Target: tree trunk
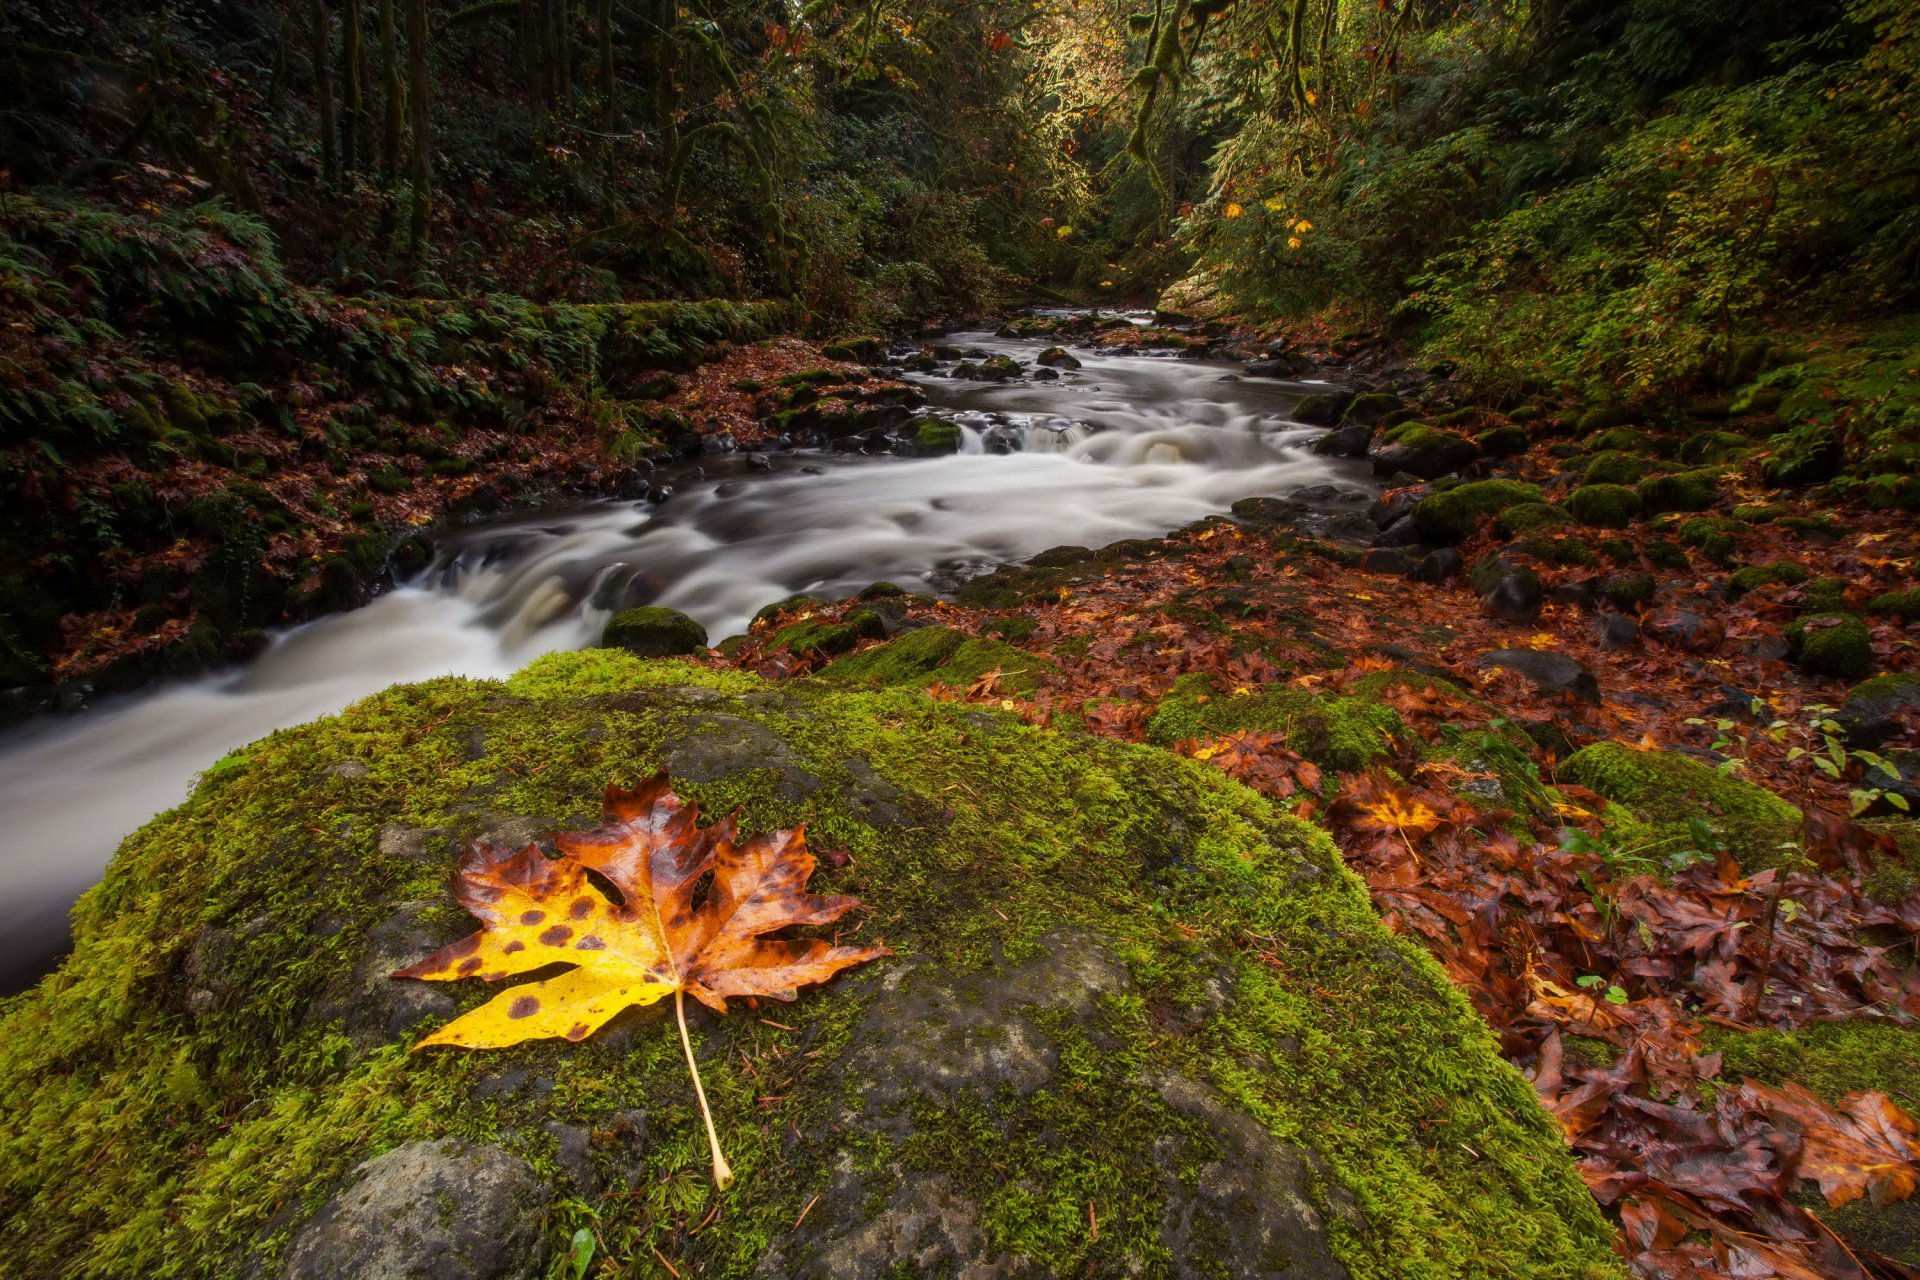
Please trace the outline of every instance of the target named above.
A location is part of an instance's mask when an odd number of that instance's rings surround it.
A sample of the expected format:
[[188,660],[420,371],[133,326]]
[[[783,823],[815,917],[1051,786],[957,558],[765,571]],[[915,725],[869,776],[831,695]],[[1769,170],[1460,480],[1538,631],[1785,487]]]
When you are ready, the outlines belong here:
[[345,0],[343,43],[343,58],[346,93],[346,119],[342,137],[344,168],[347,173],[355,172],[363,161],[365,135],[362,35],[362,0]]
[[409,96],[412,130],[411,208],[408,256],[417,263],[424,252],[430,212],[432,165],[431,161],[430,92],[427,55],[428,21],[426,0],[407,0],[407,22],[409,77]]
[[599,86],[602,97],[602,130],[610,134],[614,131],[616,82],[612,27],[613,7],[612,0],[600,0],[597,19],[599,44]]
[[546,142],[546,118],[547,90],[544,72],[545,23],[543,13],[543,0],[520,0],[520,32],[523,67],[526,80],[531,127],[536,145]]
[[390,191],[397,181],[403,146],[405,102],[405,87],[400,70],[399,45],[395,9],[398,0],[379,0],[384,117],[383,126],[382,174],[385,187]]
[[320,118],[319,127],[324,177],[330,184],[338,178],[337,126],[329,50],[329,23],[324,0],[309,0],[310,24],[310,58],[315,79]]

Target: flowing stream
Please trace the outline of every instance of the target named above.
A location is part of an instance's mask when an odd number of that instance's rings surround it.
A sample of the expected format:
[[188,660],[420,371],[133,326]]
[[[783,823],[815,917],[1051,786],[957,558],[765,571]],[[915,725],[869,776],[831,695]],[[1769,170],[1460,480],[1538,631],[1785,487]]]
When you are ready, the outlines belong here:
[[[744,629],[758,608],[797,592],[841,597],[880,579],[935,593],[997,565],[1061,544],[1092,545],[1163,533],[1253,495],[1291,496],[1346,511],[1370,495],[1360,465],[1314,455],[1303,446],[1317,434],[1287,416],[1311,384],[1237,378],[1228,362],[1075,352],[1085,366],[1054,381],[970,382],[933,374],[921,379],[931,409],[960,423],[964,442],[958,455],[909,459],[810,450],[772,454],[772,471],[751,471],[744,456],[712,458],[664,504],[607,502],[558,508],[446,533],[430,570],[359,609],[286,631],[246,668],[131,695],[75,716],[33,723],[0,741],[0,992],[17,989],[45,970],[66,942],[66,910],[98,876],[121,838],[184,797],[197,770],[272,730],[316,718],[390,684],[445,675],[504,676],[543,652],[591,645],[614,607],[656,602],[692,614],[715,640]],[[1049,343],[964,332],[945,340],[965,349],[1029,361]]]

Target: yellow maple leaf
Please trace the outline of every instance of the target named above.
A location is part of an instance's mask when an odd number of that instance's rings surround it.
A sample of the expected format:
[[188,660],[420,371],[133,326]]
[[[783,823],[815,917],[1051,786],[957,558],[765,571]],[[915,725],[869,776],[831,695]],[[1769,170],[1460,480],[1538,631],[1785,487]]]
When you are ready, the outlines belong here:
[[[741,837],[732,817],[700,829],[697,810],[670,791],[664,771],[632,791],[610,786],[605,793],[602,828],[555,837],[562,856],[549,859],[536,844],[519,851],[486,843],[470,846],[459,863],[454,894],[484,927],[391,976],[446,981],[518,977],[559,964],[574,966],[553,976],[511,988],[423,1038],[414,1048],[442,1045],[470,1049],[501,1048],[540,1038],[585,1039],[623,1010],[674,995],[682,1043],[707,1128],[717,1185],[724,1190],[732,1181],[706,1101],[686,1029],[684,994],[724,1014],[730,996],[794,1000],[799,986],[823,981],[844,968],[890,953],[882,946],[846,947],[815,938],[773,937],[789,926],[827,924],[860,904],[852,897],[813,895],[803,888],[817,865],[799,828]],[[615,904],[587,873],[602,875],[623,897]],[[696,903],[696,888],[710,879],[705,897]]]

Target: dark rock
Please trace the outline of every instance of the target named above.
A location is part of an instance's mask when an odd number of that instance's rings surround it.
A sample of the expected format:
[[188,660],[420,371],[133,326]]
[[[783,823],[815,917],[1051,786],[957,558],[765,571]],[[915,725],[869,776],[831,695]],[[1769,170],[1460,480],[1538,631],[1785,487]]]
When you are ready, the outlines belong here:
[[1512,625],[1526,625],[1538,619],[1542,605],[1542,589],[1538,577],[1529,569],[1522,568],[1501,578],[1482,598],[1483,606],[1495,617]]
[[1273,497],[1252,497],[1235,501],[1230,509],[1235,518],[1250,525],[1265,527],[1293,523],[1306,513],[1306,508],[1300,503]]
[[1920,711],[1920,675],[1905,673],[1879,676],[1862,682],[1852,689],[1834,716],[1849,746],[1858,749],[1877,749],[1900,732],[1902,714]]
[[1370,510],[1370,517],[1378,528],[1384,529],[1410,515],[1422,495],[1409,491],[1403,491],[1378,500]]
[[1410,517],[1401,519],[1388,527],[1373,534],[1367,541],[1376,547],[1412,547],[1424,545],[1429,541]]
[[331,1200],[291,1239],[280,1274],[282,1280],[520,1280],[540,1272],[546,1256],[545,1217],[551,1193],[546,1183],[524,1162],[496,1146],[444,1139],[406,1144],[355,1168],[345,1189]]
[[1476,665],[1516,671],[1542,691],[1569,694],[1584,701],[1597,704],[1600,700],[1600,689],[1594,674],[1576,661],[1561,654],[1523,649],[1502,649],[1479,653],[1473,660]]
[[1053,346],[1042,351],[1036,358],[1037,364],[1062,369],[1078,369],[1082,367],[1082,362],[1060,346]]
[[1158,1140],[1155,1150],[1164,1197],[1160,1237],[1174,1260],[1172,1274],[1182,1280],[1281,1280],[1347,1280],[1349,1271],[1329,1252],[1323,1215],[1315,1208],[1309,1187],[1334,1188],[1323,1202],[1353,1230],[1363,1225],[1361,1213],[1349,1194],[1312,1166],[1312,1156],[1278,1138],[1212,1088],[1183,1075],[1163,1071],[1148,1078],[1164,1104],[1198,1126],[1197,1134],[1170,1134]]
[[1448,583],[1462,577],[1466,571],[1465,561],[1458,549],[1451,547],[1441,547],[1428,554],[1419,562],[1414,575],[1421,582],[1437,585]]
[[1633,617],[1619,613],[1610,612],[1597,615],[1592,621],[1592,628],[1602,649],[1616,649],[1632,647],[1639,640],[1639,626]]
[[1689,649],[1709,647],[1718,640],[1720,632],[1703,615],[1684,609],[1660,609],[1650,615],[1643,626],[1648,637],[1658,643],[1671,647]]
[[952,975],[933,965],[893,968],[884,980],[889,986],[864,1017],[849,1068],[854,1077],[869,1081],[860,1105],[870,1113],[916,1097],[934,1098],[966,1092],[986,1098],[1003,1089],[1026,1097],[1050,1083],[1059,1062],[1059,1046],[1032,1015],[1090,1018],[1100,995],[1126,993],[1133,984],[1125,966],[1113,953],[1084,933],[1067,929],[1042,939],[1042,954],[1001,971]]
[[721,713],[697,715],[686,723],[684,734],[667,752],[666,762],[672,776],[695,782],[713,782],[754,770],[769,769],[780,770],[783,775],[776,788],[782,797],[796,803],[820,788],[820,780],[801,767],[800,758],[792,747],[769,729],[753,721]]
[[1413,574],[1416,564],[1406,553],[1391,547],[1376,547],[1363,551],[1358,566],[1365,571],[1404,577]]
[[351,969],[334,977],[309,1006],[302,1019],[307,1024],[336,1023],[360,1051],[365,1052],[391,1041],[422,1022],[449,1020],[458,1009],[456,993],[445,984],[393,979],[388,975],[470,931],[470,923],[430,902],[404,903],[386,920],[367,931]]
[[1313,452],[1326,456],[1347,457],[1363,457],[1368,453],[1373,437],[1373,429],[1369,426],[1360,424],[1344,425],[1314,441],[1311,446]]
[[1468,439],[1446,432],[1426,431],[1413,434],[1412,438],[1388,445],[1372,454],[1374,475],[1384,477],[1403,472],[1423,480],[1432,480],[1460,470],[1480,458],[1479,448]]
[[1313,394],[1302,399],[1294,408],[1291,415],[1292,420],[1308,425],[1335,426],[1355,397],[1352,392]]

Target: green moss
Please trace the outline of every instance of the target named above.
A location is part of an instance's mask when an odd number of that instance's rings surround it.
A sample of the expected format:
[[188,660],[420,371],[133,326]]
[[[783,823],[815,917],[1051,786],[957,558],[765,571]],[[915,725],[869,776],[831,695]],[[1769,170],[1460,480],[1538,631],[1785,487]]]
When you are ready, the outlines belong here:
[[1586,526],[1603,528],[1625,528],[1641,511],[1641,499],[1634,490],[1620,485],[1600,484],[1578,487],[1569,494],[1566,505],[1573,517]]
[[1389,756],[1394,738],[1405,734],[1405,726],[1393,709],[1365,695],[1323,699],[1298,688],[1270,684],[1248,694],[1218,695],[1213,679],[1202,672],[1180,677],[1145,726],[1148,741],[1168,745],[1195,738],[1254,729],[1274,733],[1286,739],[1289,748],[1320,765],[1338,771],[1356,770]]
[[1053,667],[1033,655],[998,641],[975,637],[940,625],[914,629],[890,642],[835,661],[820,671],[822,679],[851,683],[924,686],[939,681],[951,687],[965,688],[990,671],[1000,670],[1000,687],[1012,693],[1028,693],[1037,688],[1041,675]]
[[1600,595],[1618,608],[1627,609],[1647,604],[1653,600],[1657,587],[1656,579],[1649,573],[1627,573],[1611,575],[1600,586]]
[[1639,483],[1637,492],[1644,510],[1649,513],[1697,511],[1711,507],[1717,499],[1721,477],[1717,470],[1703,469],[1652,477]]
[[1472,438],[1486,456],[1495,457],[1509,457],[1524,453],[1530,445],[1530,438],[1524,429],[1517,425],[1500,425],[1479,433]]
[[1786,506],[1779,504],[1755,503],[1744,503],[1734,507],[1732,513],[1734,518],[1751,524],[1763,524],[1770,523],[1788,514],[1789,510]]
[[1847,579],[1834,575],[1820,575],[1805,582],[1800,593],[1800,611],[1805,614],[1839,613],[1846,612],[1846,596],[1851,584]]
[[777,631],[768,642],[769,649],[783,649],[798,657],[815,660],[847,653],[854,649],[862,639],[878,639],[885,635],[885,624],[877,615],[865,610],[854,610],[838,622],[815,618],[793,623]]
[[1736,594],[1743,594],[1768,585],[1797,585],[1806,581],[1810,572],[1800,563],[1789,561],[1775,561],[1762,565],[1751,565],[1737,571],[1729,577],[1730,585]]
[[1633,485],[1652,472],[1666,469],[1659,463],[1637,454],[1614,451],[1605,451],[1593,455],[1582,475],[1582,484]]
[[[1495,1040],[1422,949],[1385,931],[1327,837],[1205,766],[1142,747],[1040,730],[1010,717],[898,690],[857,692],[805,681],[781,684],[603,650],[546,657],[507,683],[449,679],[391,689],[317,723],[273,734],[212,768],[185,804],[134,834],[75,914],[76,949],[57,974],[0,1007],[0,1253],[20,1273],[129,1277],[274,1273],[276,1252],[359,1161],[406,1140],[455,1136],[500,1143],[552,1174],[556,1122],[593,1132],[591,1158],[623,1195],[590,1202],[563,1182],[550,1221],[555,1243],[590,1222],[613,1269],[651,1269],[656,1247],[686,1274],[744,1277],[803,1214],[861,1213],[822,1199],[840,1175],[940,1176],[976,1206],[987,1251],[1021,1250],[1058,1275],[1170,1264],[1160,1233],[1162,1138],[1192,1130],[1141,1079],[1173,1071],[1205,1084],[1258,1126],[1307,1153],[1314,1197],[1352,1197],[1364,1218],[1329,1218],[1328,1245],[1353,1274],[1397,1280],[1472,1273],[1494,1278],[1619,1276],[1607,1226],[1526,1081],[1497,1058]],[[320,1001],[402,903],[415,903],[442,940],[468,927],[444,886],[456,844],[509,814],[557,828],[591,818],[606,782],[645,777],[688,751],[705,751],[675,784],[713,815],[735,810],[749,832],[805,823],[814,846],[849,851],[813,887],[862,896],[861,937],[884,937],[897,954],[771,1012],[694,1017],[709,1097],[737,1174],[721,1230],[691,1232],[720,1202],[706,1185],[702,1127],[661,1005],[575,1047],[551,1041],[486,1053],[405,1052],[418,1027],[357,1042]],[[992,975],[1045,950],[1060,930],[1079,930],[1109,950],[1129,979],[1080,1018],[1036,1011],[1031,1024],[1058,1052],[1042,1089],[913,1094],[899,1112],[862,1112],[863,1046],[893,1042],[896,1026],[863,1027],[886,985],[919,973]],[[445,832],[417,853],[383,853],[383,831]],[[645,1107],[645,1143],[601,1142],[634,1107]],[[464,1007],[494,993],[478,983],[453,989]],[[1079,1228],[1097,1202],[1101,1240]]]
[[1656,442],[1646,433],[1629,427],[1617,426],[1603,431],[1592,440],[1590,446],[1596,452],[1618,451],[1631,454],[1648,455],[1656,452]]
[[701,651],[707,647],[707,632],[697,621],[676,610],[655,606],[645,606],[622,611],[609,620],[602,633],[602,647],[622,649],[643,658],[658,658]]
[[1708,1049],[1722,1053],[1722,1079],[1734,1082],[1748,1077],[1775,1088],[1789,1082],[1802,1085],[1833,1105],[1850,1093],[1874,1089],[1909,1098],[1920,1097],[1920,1030],[1874,1021],[1811,1024],[1792,1032],[1769,1030],[1735,1032],[1712,1027],[1705,1038]]
[[1034,619],[1022,617],[1003,617],[990,619],[985,623],[985,629],[999,636],[1009,643],[1017,645],[1029,639],[1038,627],[1038,622]]
[[909,424],[915,449],[924,453],[952,453],[959,449],[961,441],[961,431],[958,425],[947,420],[934,417],[926,417]]
[[1572,523],[1572,519],[1563,509],[1541,502],[1528,502],[1506,508],[1496,518],[1496,527],[1508,537],[1518,537],[1544,529]]
[[1881,614],[1887,618],[1898,618],[1903,622],[1913,622],[1920,619],[1920,587],[1908,587],[1903,591],[1884,591],[1866,603],[1866,613]]
[[1520,504],[1540,502],[1541,492],[1538,486],[1528,483],[1496,479],[1465,483],[1425,498],[1415,506],[1412,515],[1416,528],[1425,536],[1439,540],[1460,541],[1469,536],[1483,519]]
[[1807,673],[1849,680],[1861,680],[1873,673],[1874,657],[1870,634],[1864,622],[1851,614],[1825,613],[1799,618],[1786,629],[1785,636],[1790,650],[1801,669]]
[[1793,805],[1760,787],[1703,762],[1673,753],[1639,750],[1613,741],[1587,746],[1560,763],[1559,780],[1587,787],[1657,829],[1684,828],[1690,819],[1703,818],[1747,869],[1796,863],[1799,857],[1789,848],[1799,831],[1800,813]]

